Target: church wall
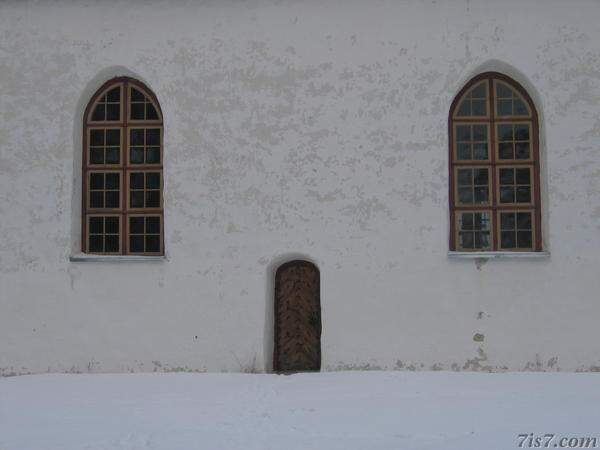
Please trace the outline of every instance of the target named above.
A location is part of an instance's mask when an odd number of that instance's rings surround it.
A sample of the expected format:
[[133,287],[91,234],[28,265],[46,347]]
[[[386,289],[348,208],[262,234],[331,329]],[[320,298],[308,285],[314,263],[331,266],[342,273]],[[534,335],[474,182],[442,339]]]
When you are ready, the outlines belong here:
[[[313,261],[321,273],[322,370],[378,369],[503,371],[507,370],[600,371],[599,283],[600,242],[600,4],[592,1],[556,2],[430,1],[214,1],[198,2],[3,2],[0,12],[0,375],[50,372],[205,371],[270,371],[272,366],[273,277],[280,263],[299,258]],[[528,89],[540,116],[541,182],[544,250],[550,253],[544,258],[460,259],[448,257],[448,112],[453,98],[474,75],[491,70],[507,74]],[[92,94],[109,78],[126,75],[144,81],[158,97],[164,116],[165,261],[70,262],[81,249],[81,151],[83,111]]]

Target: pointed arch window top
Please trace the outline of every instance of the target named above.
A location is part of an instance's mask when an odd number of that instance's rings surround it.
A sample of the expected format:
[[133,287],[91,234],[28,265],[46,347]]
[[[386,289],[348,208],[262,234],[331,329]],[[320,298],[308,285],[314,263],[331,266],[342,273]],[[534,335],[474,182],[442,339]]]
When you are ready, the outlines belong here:
[[109,87],[99,93],[94,100],[87,119],[91,123],[121,122],[134,121],[142,121],[146,122],[151,121],[161,122],[162,119],[158,103],[154,96],[138,83],[128,78],[122,78],[121,81],[114,80]]
[[486,80],[485,80],[476,85],[463,96],[456,113],[456,117],[488,117],[488,86]]
[[159,114],[155,105],[151,98],[143,93],[139,88],[130,85],[129,120],[136,120],[149,121],[160,120]]
[[102,93],[93,108],[89,120],[93,122],[107,122],[105,121],[113,122],[113,121],[117,122],[121,120],[122,114],[122,84],[118,84],[118,85],[110,87]]
[[495,90],[496,108],[495,112],[498,117],[530,117],[531,113],[526,100],[514,89],[506,83],[498,80],[494,80]]

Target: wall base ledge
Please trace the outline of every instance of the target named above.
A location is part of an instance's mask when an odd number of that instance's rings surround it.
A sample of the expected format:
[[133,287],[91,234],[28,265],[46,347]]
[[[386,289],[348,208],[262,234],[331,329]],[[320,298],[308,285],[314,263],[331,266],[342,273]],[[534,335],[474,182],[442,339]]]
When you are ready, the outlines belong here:
[[501,251],[479,252],[464,252],[448,251],[448,257],[452,259],[546,259],[550,257],[550,252],[505,252]]
[[158,256],[152,255],[153,256],[137,255],[100,255],[92,254],[78,253],[70,256],[69,258],[70,262],[141,262],[154,262],[167,261],[166,257],[162,255]]

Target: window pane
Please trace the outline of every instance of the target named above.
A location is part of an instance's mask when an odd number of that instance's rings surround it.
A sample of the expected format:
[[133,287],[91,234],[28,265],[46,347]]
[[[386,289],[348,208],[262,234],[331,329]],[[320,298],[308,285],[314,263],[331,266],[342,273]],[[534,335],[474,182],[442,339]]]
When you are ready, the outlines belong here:
[[93,190],[103,189],[104,187],[104,174],[102,173],[94,173],[90,174],[90,188]]
[[473,214],[474,224],[474,229],[477,230],[489,230],[489,214],[487,213],[475,213]]
[[528,168],[517,168],[516,170],[515,168],[516,176],[516,184],[530,184],[530,169]]
[[516,202],[521,203],[530,203],[531,201],[531,194],[530,187],[528,186],[517,186],[516,191]]
[[92,121],[101,121],[105,120],[105,104],[101,103],[97,104],[92,115]]
[[146,220],[146,233],[153,233],[157,234],[160,233],[160,217],[147,217]]
[[486,114],[486,104],[485,100],[473,100],[472,103],[472,115],[475,116],[485,116]]
[[106,151],[106,164],[118,164],[120,161],[120,155],[119,148],[107,148]]
[[519,124],[515,125],[515,140],[524,140],[528,141],[529,139],[529,125],[527,124]]
[[104,206],[104,196],[102,191],[98,192],[91,192],[90,195],[90,207],[93,208],[103,208]]
[[460,160],[470,160],[471,158],[471,144],[465,143],[458,143],[457,146],[457,159]]
[[131,105],[131,119],[136,120],[144,120],[144,103],[136,103]]
[[107,173],[106,176],[106,189],[117,189],[119,188],[120,174],[118,173]]
[[474,184],[477,185],[487,185],[488,183],[488,169],[475,169],[473,170],[474,180]]
[[483,160],[488,159],[487,144],[483,144],[477,143],[473,145],[473,159],[479,160]]
[[119,250],[119,236],[117,235],[106,235],[105,238],[105,252],[118,252]]
[[532,232],[530,231],[517,231],[517,244],[518,248],[531,248],[532,246]]
[[488,189],[487,187],[475,187],[474,190],[474,203],[481,204],[487,203],[489,198],[489,194]]
[[134,101],[143,101],[146,99],[145,98],[144,94],[137,89],[132,87],[131,90],[131,100]]
[[141,173],[137,172],[135,173],[131,173],[130,176],[130,187],[133,189],[143,189],[144,187],[144,173]]
[[92,148],[90,151],[90,164],[104,164],[104,149],[102,148]]
[[470,100],[464,100],[459,106],[457,115],[460,116],[470,116],[471,110],[471,104]]
[[515,199],[514,194],[514,187],[510,186],[506,187],[500,187],[500,202],[503,203],[514,203]]
[[471,185],[472,183],[472,170],[470,169],[460,169],[457,171],[458,177],[458,182],[459,186],[462,185]]
[[501,220],[501,229],[504,229],[511,230],[515,228],[515,213],[511,212],[507,212],[509,213],[502,213],[500,214]]
[[519,99],[515,99],[514,102],[514,114],[517,115],[528,115],[529,113],[524,103]]
[[487,141],[487,127],[484,125],[474,125],[473,128],[473,140],[476,141]]
[[470,187],[462,188],[462,187],[458,189],[459,203],[466,204],[471,204],[473,203],[473,199],[472,188]]
[[146,188],[149,189],[159,189],[160,187],[160,174],[158,173],[153,172],[151,173],[147,173],[146,176]]
[[508,99],[510,100],[498,100],[497,104],[498,106],[498,114],[501,115],[512,115],[513,105],[512,100]]
[[520,159],[529,159],[530,154],[529,151],[529,143],[521,143],[519,142],[515,144],[515,158]]
[[146,119],[149,120],[158,120],[158,115],[155,108],[154,107],[151,103],[147,103],[146,106]]
[[118,104],[107,104],[106,107],[106,120],[111,121],[118,121],[120,118],[120,105]]
[[160,237],[157,235],[149,235],[145,237],[146,243],[146,252],[159,252],[160,250]]
[[462,230],[472,230],[473,228],[473,214],[471,213],[461,213],[459,216],[459,228]]
[[151,164],[155,164],[160,163],[160,148],[158,147],[151,147],[147,149],[146,158],[146,163]]
[[479,248],[483,249],[491,247],[490,246],[490,233],[488,232],[478,232],[474,233],[475,237],[475,240],[474,244],[475,248]]
[[102,217],[90,217],[89,220],[89,232],[95,234],[101,234],[103,233],[104,225],[104,221]]
[[106,130],[106,145],[109,146],[119,146],[120,144],[120,130],[116,129],[109,129],[111,130]]
[[132,208],[140,208],[144,207],[144,191],[135,191],[130,193],[130,204]]
[[130,148],[130,162],[133,164],[143,164],[144,162],[144,148],[142,147],[134,147]]
[[103,146],[104,144],[104,130],[96,130],[96,129],[90,131],[90,145],[93,146]]
[[512,141],[513,139],[513,126],[511,125],[501,124],[499,125],[498,126],[498,138],[499,140],[508,141]]
[[133,164],[143,164],[144,162],[144,148],[142,147],[134,147],[130,148],[130,162]]
[[486,90],[487,82],[482,82],[474,88],[471,92],[471,97],[474,98],[485,98],[486,96]]
[[106,100],[109,102],[120,102],[120,87],[115,87],[108,92],[106,96]]
[[89,251],[94,252],[101,252],[104,250],[103,247],[103,237],[104,236],[100,235],[89,236]]
[[117,191],[107,191],[106,194],[106,202],[105,207],[108,208],[118,208],[119,206],[120,200],[119,202],[120,193]]
[[160,206],[160,198],[159,191],[146,191],[146,207],[151,208],[161,207]]
[[514,184],[514,172],[512,168],[507,169],[503,168],[499,170],[500,176],[500,184]]
[[473,233],[469,232],[460,232],[459,235],[459,244],[460,248],[467,249],[472,249],[474,244],[473,239]]
[[130,145],[136,146],[137,145],[144,145],[144,138],[145,134],[144,133],[144,129],[132,129],[130,132]]
[[130,236],[129,239],[129,250],[136,253],[143,252],[144,250],[144,236]]
[[501,234],[501,247],[504,248],[515,248],[516,246],[515,236],[515,232],[513,231],[502,231]]
[[130,220],[130,233],[139,234],[143,234],[144,232],[144,218],[142,217],[131,217]]
[[460,141],[471,141],[471,126],[467,125],[460,125],[456,127],[457,135],[457,140]]
[[119,218],[117,217],[106,217],[105,220],[106,233],[110,233],[117,234],[119,233]]
[[146,132],[146,145],[151,146],[156,146],[160,145],[160,130],[158,129],[147,129]]
[[130,251],[133,252],[143,252],[144,250],[144,237],[142,236],[130,236]]
[[517,213],[517,225],[519,229],[531,229],[532,224],[531,213]]
[[511,98],[512,96],[512,89],[511,89],[503,83],[497,82],[496,85],[497,94],[498,98]]
[[499,145],[499,155],[500,159],[513,159],[513,143],[511,142],[500,142]]

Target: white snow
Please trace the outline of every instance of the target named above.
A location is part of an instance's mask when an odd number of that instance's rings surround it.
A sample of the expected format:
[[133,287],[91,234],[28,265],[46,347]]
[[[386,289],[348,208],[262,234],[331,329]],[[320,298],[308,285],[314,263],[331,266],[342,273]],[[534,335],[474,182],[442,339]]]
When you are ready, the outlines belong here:
[[600,373],[508,373],[500,374],[433,372],[379,372],[371,371],[283,375],[249,374],[99,374],[81,375],[57,374],[0,378],[0,450],[198,449],[224,450],[311,449],[341,450],[366,449],[432,449],[519,449],[519,434],[556,434],[552,447],[562,437],[600,437]]

